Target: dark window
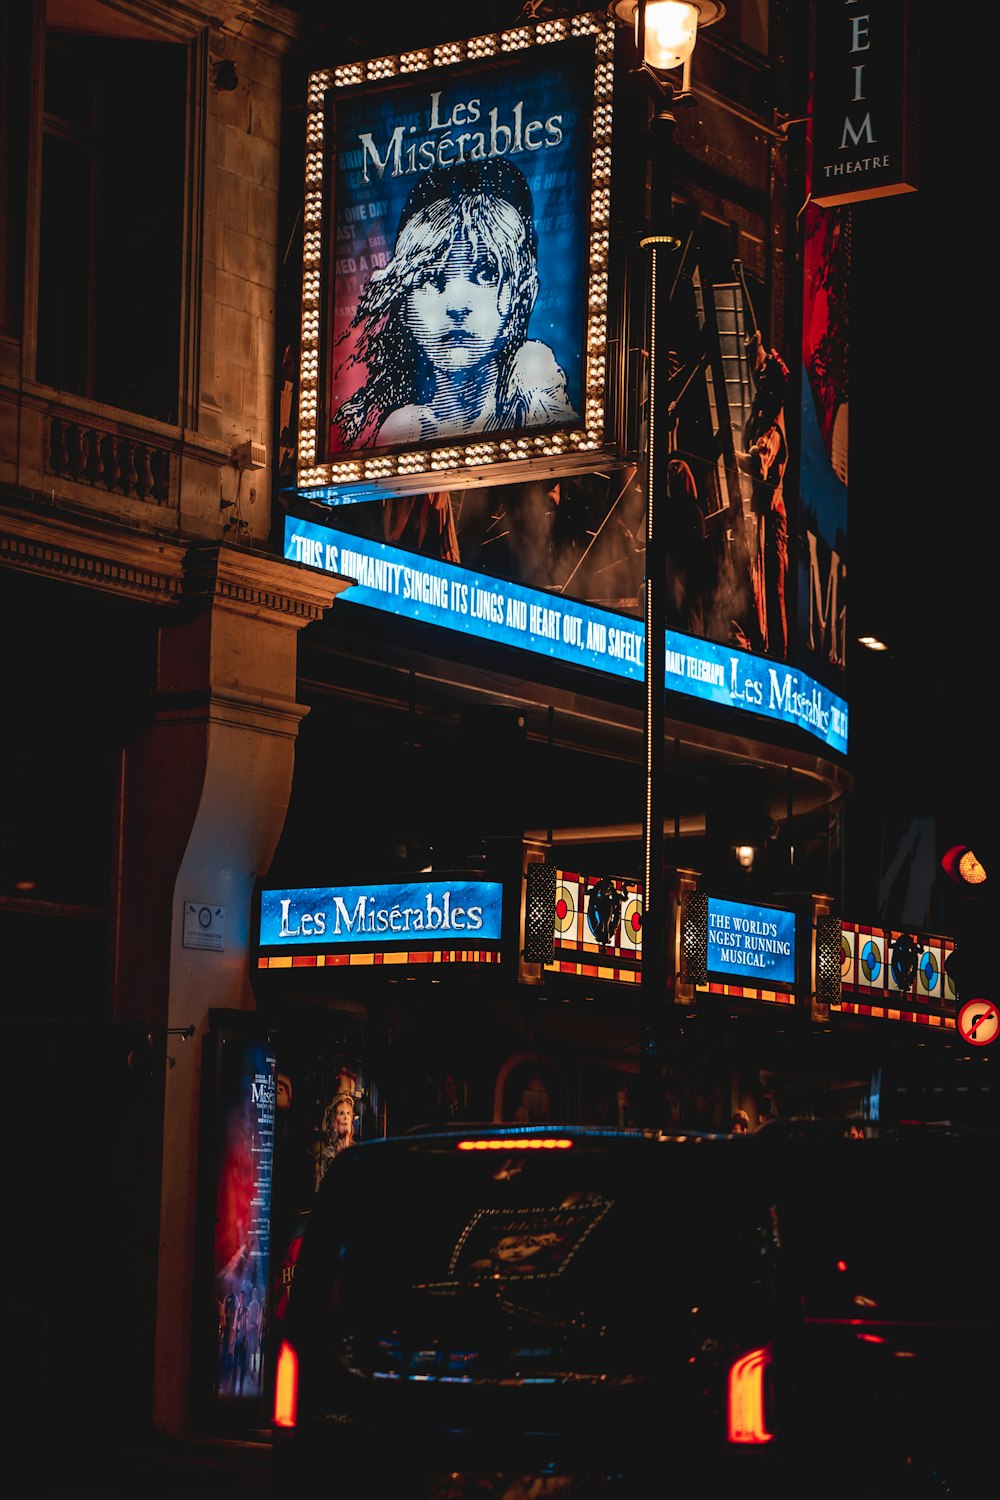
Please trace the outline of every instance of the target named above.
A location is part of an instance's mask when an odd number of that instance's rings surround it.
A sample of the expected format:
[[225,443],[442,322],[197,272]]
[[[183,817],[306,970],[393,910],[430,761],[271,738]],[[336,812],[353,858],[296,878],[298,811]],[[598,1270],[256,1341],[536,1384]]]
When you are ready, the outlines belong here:
[[47,38],[43,138],[38,321],[37,377],[48,385],[167,422],[176,422],[178,409],[186,53],[182,47],[170,44],[87,37],[52,31]]
[[768,0],[727,0],[725,11],[719,22],[720,31],[744,46],[766,56],[768,51],[769,19]]
[[24,237],[27,155],[23,144],[27,134],[29,76],[22,60],[30,54],[31,14],[28,5],[19,3],[6,6],[0,18],[0,328],[16,336],[20,335],[23,309]]

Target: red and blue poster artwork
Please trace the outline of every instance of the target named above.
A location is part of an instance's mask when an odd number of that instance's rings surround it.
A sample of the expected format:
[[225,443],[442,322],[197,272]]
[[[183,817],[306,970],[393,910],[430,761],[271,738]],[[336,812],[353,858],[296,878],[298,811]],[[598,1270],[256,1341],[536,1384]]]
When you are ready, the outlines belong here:
[[[410,60],[392,59],[314,76],[312,99],[322,96],[325,110],[314,114],[324,150],[308,154],[301,417],[315,417],[315,430],[300,450],[300,484],[339,484],[384,478],[396,472],[395,455],[448,449],[446,468],[470,464],[469,444],[486,445],[473,455],[478,466],[534,457],[543,437],[572,456],[603,441],[602,369],[593,338],[594,277],[606,275],[604,252],[595,253],[594,235],[607,237],[606,225],[595,226],[596,184],[608,165],[598,150],[609,125],[596,117],[611,83],[600,68],[613,43],[608,19],[594,16],[591,24],[501,47],[498,37],[475,39]],[[378,471],[340,459],[381,455]],[[321,286],[323,334],[312,313]],[[310,172],[322,188],[310,197]],[[527,446],[503,442],[527,434]]]

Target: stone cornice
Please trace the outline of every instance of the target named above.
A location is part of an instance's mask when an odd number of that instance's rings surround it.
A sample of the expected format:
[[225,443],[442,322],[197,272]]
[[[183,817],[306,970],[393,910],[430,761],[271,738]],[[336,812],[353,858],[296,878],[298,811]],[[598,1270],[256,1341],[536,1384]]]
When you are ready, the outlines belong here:
[[192,541],[96,521],[56,506],[48,506],[33,497],[15,505],[0,493],[0,566],[14,567],[40,577],[77,583],[122,597],[195,610],[219,604],[254,618],[270,615],[275,622],[300,627],[318,618],[352,582],[344,576],[320,573],[271,554],[220,542]]
[[183,596],[185,545],[139,531],[95,527],[54,507],[49,511],[37,504],[30,512],[8,507],[0,496],[0,565],[12,566],[41,577],[79,583],[121,596],[156,603],[177,604]]
[[270,615],[277,621],[284,616],[289,624],[302,625],[319,618],[341,592],[350,587],[353,580],[340,575],[330,575],[287,562],[270,554],[259,553],[221,543],[198,543],[189,548],[186,570],[186,596],[189,601],[222,604],[253,618]]

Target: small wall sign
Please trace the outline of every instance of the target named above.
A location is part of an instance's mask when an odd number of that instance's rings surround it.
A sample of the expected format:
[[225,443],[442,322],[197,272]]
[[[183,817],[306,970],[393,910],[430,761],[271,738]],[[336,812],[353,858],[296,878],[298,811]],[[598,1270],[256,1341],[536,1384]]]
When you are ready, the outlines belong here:
[[184,904],[184,924],[183,947],[216,951],[223,951],[224,944],[225,907],[212,903],[187,900]]

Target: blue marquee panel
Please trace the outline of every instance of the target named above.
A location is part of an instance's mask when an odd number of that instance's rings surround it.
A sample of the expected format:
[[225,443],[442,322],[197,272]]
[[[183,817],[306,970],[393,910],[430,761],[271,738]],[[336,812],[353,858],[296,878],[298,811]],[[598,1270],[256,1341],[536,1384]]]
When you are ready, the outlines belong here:
[[795,981],[795,916],[793,912],[708,897],[707,970],[712,973],[750,979],[760,983],[777,983],[793,985]]
[[498,942],[502,934],[502,883],[458,879],[325,888],[299,888],[264,890],[261,895],[259,941],[260,948],[321,948],[362,945],[392,946],[432,942],[436,944]]

